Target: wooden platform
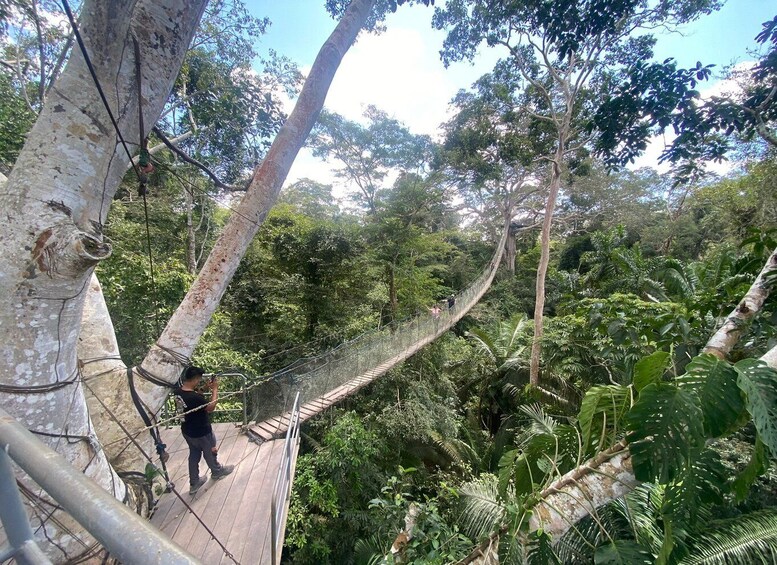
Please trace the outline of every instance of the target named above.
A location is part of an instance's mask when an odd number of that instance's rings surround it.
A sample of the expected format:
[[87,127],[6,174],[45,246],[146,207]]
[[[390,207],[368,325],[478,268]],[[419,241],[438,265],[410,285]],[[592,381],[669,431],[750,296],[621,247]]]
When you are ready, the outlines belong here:
[[[250,437],[232,424],[213,424],[219,447],[219,462],[225,465],[235,465],[235,472],[218,481],[209,480],[194,496],[189,496],[188,462],[188,448],[178,428],[163,430],[161,434],[171,456],[167,464],[169,474],[180,495],[231,554],[231,559],[174,493],[166,493],[160,498],[151,522],[206,565],[219,564],[268,564],[272,562],[270,528],[271,498],[281,459],[284,440],[266,441],[260,444],[250,441]],[[208,471],[203,459],[200,464],[200,474]]]

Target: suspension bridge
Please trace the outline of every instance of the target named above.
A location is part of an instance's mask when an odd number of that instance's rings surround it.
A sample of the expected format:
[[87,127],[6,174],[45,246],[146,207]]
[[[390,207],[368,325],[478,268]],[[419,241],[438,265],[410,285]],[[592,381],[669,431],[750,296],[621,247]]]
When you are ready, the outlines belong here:
[[[151,518],[151,525],[173,540],[173,544],[162,538],[158,550],[147,549],[146,556],[156,550],[154,563],[273,564],[280,562],[290,495],[299,443],[299,426],[348,396],[352,395],[445,333],[474,307],[488,290],[498,269],[509,232],[507,225],[489,263],[472,283],[457,295],[454,304],[436,315],[428,314],[415,317],[395,326],[369,332],[319,356],[299,360],[287,367],[261,379],[261,385],[250,383],[243,387],[243,422],[214,424],[214,431],[219,441],[219,462],[235,466],[235,472],[218,481],[208,481],[193,497],[174,493],[162,494]],[[180,487],[188,484],[188,449],[178,427],[159,430],[171,456],[167,464],[170,482]],[[115,542],[130,558],[121,561],[139,563],[136,553],[118,538]],[[250,423],[245,410],[246,403],[254,407]],[[184,549],[180,556],[175,552]]]

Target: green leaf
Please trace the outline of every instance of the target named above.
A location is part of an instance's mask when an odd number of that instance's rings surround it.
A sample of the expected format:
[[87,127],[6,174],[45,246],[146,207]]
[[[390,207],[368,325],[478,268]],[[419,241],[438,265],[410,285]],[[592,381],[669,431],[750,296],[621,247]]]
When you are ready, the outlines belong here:
[[552,538],[545,532],[540,531],[532,533],[529,540],[528,565],[562,565],[552,546]]
[[594,557],[594,563],[597,565],[628,565],[651,564],[655,561],[649,550],[632,540],[623,540],[619,539],[609,544],[597,548]]
[[758,435],[756,435],[756,440],[749,463],[735,479],[733,485],[733,490],[736,496],[737,502],[742,502],[748,495],[751,487],[754,483],[757,477],[763,474],[768,468],[768,453],[763,443]]
[[738,384],[740,388],[746,395],[747,407],[762,441],[769,449],[771,453],[777,453],[777,371],[768,367],[762,360],[745,359],[733,365],[738,374]]
[[765,563],[774,563],[777,558],[777,514],[774,509],[767,509],[725,520],[715,521],[708,524],[692,538],[687,556],[681,559],[680,565],[717,565]]
[[669,383],[653,383],[643,389],[637,402],[627,415],[625,420],[635,477],[641,481],[657,481],[667,483],[680,473],[689,460],[692,448],[702,445],[704,440],[703,427],[703,416],[698,397],[691,391],[683,390]]
[[622,418],[629,409],[631,401],[631,395],[628,387],[618,385],[594,386],[588,390],[582,402],[579,414],[579,423],[583,437],[583,445],[585,452],[592,448],[600,448],[613,443],[619,430]]
[[722,464],[718,453],[708,448],[693,449],[689,463],[682,472],[665,490],[664,514],[670,516],[674,523],[694,522],[702,504],[722,504],[724,500],[724,492],[727,479],[726,471]]
[[731,365],[710,354],[703,354],[693,359],[686,368],[686,374],[678,378],[676,382],[683,389],[692,390],[698,395],[704,415],[704,427],[707,437],[721,437],[734,428],[745,411],[745,404],[737,382],[737,373]]
[[639,360],[634,366],[633,383],[636,389],[640,391],[649,384],[661,382],[661,379],[668,366],[670,358],[670,354],[663,351],[657,351],[652,354]]

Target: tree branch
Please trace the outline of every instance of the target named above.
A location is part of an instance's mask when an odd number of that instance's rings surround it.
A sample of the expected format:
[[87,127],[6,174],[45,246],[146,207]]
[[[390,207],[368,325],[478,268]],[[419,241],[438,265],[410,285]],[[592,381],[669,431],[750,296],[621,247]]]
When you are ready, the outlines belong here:
[[214,183],[218,187],[226,190],[233,191],[237,189],[230,185],[223,183],[208,167],[197,160],[191,157],[179,148],[170,140],[155,126],[152,131],[159,137],[163,144],[184,161],[202,170]]
[[774,272],[777,268],[777,248],[772,253],[761,271],[747,292],[736,307],[727,317],[724,322],[702,350],[702,353],[709,353],[721,359],[725,359],[751,321],[760,310],[773,287],[775,282]]

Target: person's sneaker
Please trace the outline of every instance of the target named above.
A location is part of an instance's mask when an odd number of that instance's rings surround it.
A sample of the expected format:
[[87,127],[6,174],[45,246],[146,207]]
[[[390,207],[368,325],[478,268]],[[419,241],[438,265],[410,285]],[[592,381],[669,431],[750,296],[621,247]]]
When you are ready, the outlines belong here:
[[204,476],[199,478],[197,482],[194,484],[190,485],[189,495],[195,495],[198,490],[207,482],[207,477]]
[[220,470],[212,472],[212,476],[213,480],[219,480],[232,473],[234,469],[234,465],[229,465],[225,466],[222,466]]

